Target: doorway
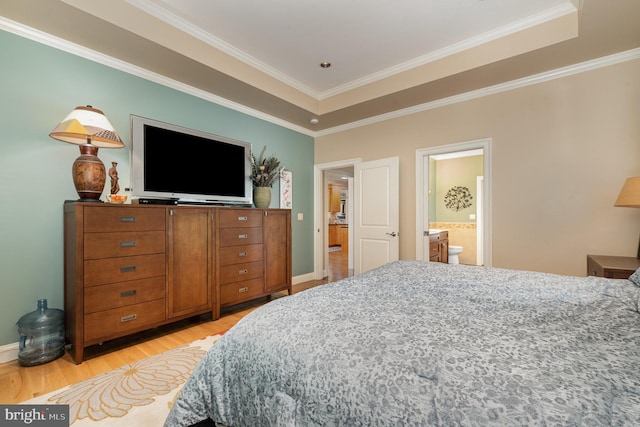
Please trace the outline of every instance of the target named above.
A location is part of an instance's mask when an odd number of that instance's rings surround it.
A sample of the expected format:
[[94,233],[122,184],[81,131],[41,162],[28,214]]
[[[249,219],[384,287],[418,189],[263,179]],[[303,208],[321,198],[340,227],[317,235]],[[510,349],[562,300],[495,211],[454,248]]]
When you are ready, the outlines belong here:
[[326,210],[328,198],[324,173],[327,170],[352,166],[354,171],[352,198],[353,202],[350,209],[349,240],[349,258],[353,252],[353,274],[359,274],[386,263],[399,260],[399,157],[391,157],[363,162],[359,159],[342,161],[328,164],[314,165],[315,210],[314,221],[316,235],[314,239],[314,256],[315,260],[314,279],[321,280],[327,275],[328,243],[328,224]]
[[[470,177],[474,182],[467,185],[474,189],[476,199],[473,211],[460,210],[459,215],[467,215],[464,219],[454,216],[454,222],[444,225],[450,227],[450,245],[463,246],[460,242],[452,241],[452,236],[465,242],[468,249],[466,263],[480,265],[491,265],[491,214],[490,209],[491,175],[491,139],[478,140],[416,150],[416,260],[428,260],[428,253],[424,241],[426,233],[432,224],[443,224],[435,221],[437,216],[434,190],[437,183],[436,167],[434,162],[438,159],[448,159],[469,156],[481,156],[481,171],[478,175]],[[438,194],[438,200],[442,199],[443,194]]]
[[[314,251],[315,266],[314,271],[314,280],[320,280],[327,277],[330,282],[353,274],[353,228],[351,227],[353,211],[353,176],[355,164],[360,163],[361,159],[350,159],[342,161],[316,165],[314,167],[315,207],[315,231],[316,235]],[[339,209],[335,212],[330,212],[330,204],[329,183],[341,187]],[[330,223],[334,223],[332,232],[340,232],[340,250],[330,249],[331,244],[336,242],[329,242]],[[346,193],[342,192],[343,187]]]
[[328,239],[328,253],[326,278],[330,283],[353,275],[353,224],[352,215],[354,167],[343,167],[342,168],[326,169],[324,173],[325,189],[328,193],[326,210],[328,229],[327,233]]

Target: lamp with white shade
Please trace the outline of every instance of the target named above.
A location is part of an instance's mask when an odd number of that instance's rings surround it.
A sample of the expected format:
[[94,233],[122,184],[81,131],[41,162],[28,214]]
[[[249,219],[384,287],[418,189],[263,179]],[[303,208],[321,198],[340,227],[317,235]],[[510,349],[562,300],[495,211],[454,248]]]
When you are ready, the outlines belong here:
[[81,201],[98,201],[103,191],[106,179],[106,170],[104,165],[97,156],[98,148],[123,148],[124,144],[111,124],[102,111],[91,106],[78,106],[49,134],[52,138],[73,144],[79,145],[81,155],[74,162],[72,172],[75,187]]

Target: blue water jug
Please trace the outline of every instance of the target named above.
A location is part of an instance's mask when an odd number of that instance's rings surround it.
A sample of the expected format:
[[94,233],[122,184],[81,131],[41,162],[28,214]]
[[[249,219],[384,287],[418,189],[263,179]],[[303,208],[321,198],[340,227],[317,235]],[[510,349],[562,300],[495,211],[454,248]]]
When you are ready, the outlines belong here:
[[20,318],[17,325],[20,336],[18,360],[21,366],[33,366],[43,364],[54,360],[62,356],[65,350],[64,312],[59,309],[51,309],[47,308],[47,299],[39,299],[37,303],[37,310],[29,313]]

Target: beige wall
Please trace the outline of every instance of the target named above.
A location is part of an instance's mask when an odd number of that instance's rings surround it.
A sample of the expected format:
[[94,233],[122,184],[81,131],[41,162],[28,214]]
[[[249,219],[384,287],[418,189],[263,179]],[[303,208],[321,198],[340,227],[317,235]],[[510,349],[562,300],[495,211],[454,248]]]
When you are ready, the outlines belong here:
[[586,275],[586,254],[602,254],[635,256],[640,232],[640,209],[614,207],[613,203],[625,179],[630,176],[640,176],[640,59],[566,77],[333,134],[317,137],[315,145],[315,162],[319,164],[359,157],[365,161],[394,156],[400,157],[400,259],[415,259],[415,149],[487,138],[492,138],[492,214],[493,266],[578,275]]

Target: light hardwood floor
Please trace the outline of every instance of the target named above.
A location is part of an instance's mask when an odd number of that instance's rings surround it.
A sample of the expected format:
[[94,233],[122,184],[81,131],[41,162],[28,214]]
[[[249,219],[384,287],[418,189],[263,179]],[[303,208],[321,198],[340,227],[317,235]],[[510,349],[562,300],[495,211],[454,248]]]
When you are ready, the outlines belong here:
[[[110,341],[100,346],[93,346],[85,350],[85,361],[77,366],[67,353],[62,357],[46,364],[30,367],[21,367],[17,361],[0,364],[0,404],[12,404],[27,400],[150,356],[184,345],[207,336],[221,333],[229,329],[250,312],[269,301],[265,298],[239,305],[223,311],[221,319],[212,322],[209,315],[205,315],[140,333],[134,336]],[[333,251],[330,255],[330,265],[328,277],[323,280],[311,281],[295,285],[293,289],[295,293],[349,276],[345,253]],[[276,298],[286,296],[286,292],[272,296]]]
[[336,281],[353,275],[353,271],[348,269],[348,253],[345,251],[338,251],[334,252],[329,252],[329,266],[327,279],[330,282]]

